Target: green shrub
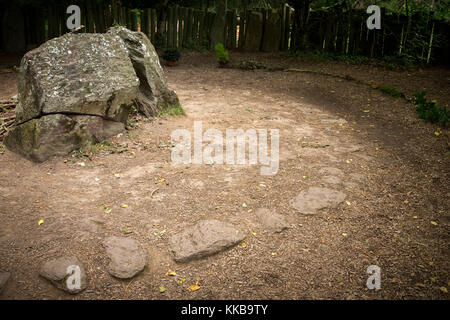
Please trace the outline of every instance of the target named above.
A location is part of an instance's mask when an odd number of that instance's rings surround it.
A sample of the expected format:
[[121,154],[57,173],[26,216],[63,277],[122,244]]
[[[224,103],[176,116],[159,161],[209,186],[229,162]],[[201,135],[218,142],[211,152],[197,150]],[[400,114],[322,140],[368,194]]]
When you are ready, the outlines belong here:
[[423,91],[414,95],[414,101],[416,106],[416,110],[420,118],[428,122],[435,123],[439,123],[445,127],[448,125],[450,114],[449,110],[445,107],[439,106],[435,100],[431,101],[427,101],[425,97],[426,93],[427,92]]
[[178,49],[172,48],[174,49],[166,49],[163,54],[162,58],[167,61],[178,61],[180,57],[180,53]]
[[222,43],[219,43],[215,46],[216,58],[220,65],[224,65],[228,63],[230,59],[229,60],[229,55],[228,50],[225,49]]

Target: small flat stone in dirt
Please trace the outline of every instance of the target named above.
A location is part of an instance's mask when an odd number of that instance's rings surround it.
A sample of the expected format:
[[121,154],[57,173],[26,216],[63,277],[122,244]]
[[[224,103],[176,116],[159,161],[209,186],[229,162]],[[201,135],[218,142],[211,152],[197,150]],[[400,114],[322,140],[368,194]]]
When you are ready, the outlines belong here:
[[173,253],[175,261],[180,262],[185,262],[190,260],[197,259],[212,255],[220,252],[239,243],[245,238],[245,234],[228,223],[216,220],[203,220],[195,225],[186,229],[180,233],[173,236],[169,239],[169,250]]
[[347,146],[339,146],[335,148],[334,149],[335,152],[339,152],[346,153],[356,152],[362,150],[362,147],[357,145],[349,145]]
[[[41,266],[39,274],[43,277],[50,281],[53,285],[59,289],[63,290],[72,294],[75,294],[83,290],[87,287],[87,278],[85,270],[83,265],[76,257],[70,256],[64,256],[59,258],[52,260],[46,262]],[[76,274],[76,270],[74,267],[68,268],[72,266],[78,266],[80,269],[80,282],[78,288],[75,281],[68,286],[68,281],[71,276]]]
[[346,196],[345,194],[339,191],[327,188],[315,187],[311,187],[301,192],[290,202],[291,206],[303,214],[312,215],[316,214],[318,210],[325,208],[334,208],[345,200]]
[[343,184],[346,188],[351,189],[357,188],[358,186],[358,184],[353,182],[344,182]]
[[136,240],[129,238],[112,236],[106,239],[103,244],[110,259],[110,263],[108,267],[108,272],[116,278],[125,279],[131,278],[143,270],[147,263],[147,256],[141,245]]
[[271,212],[269,209],[265,208],[260,208],[255,211],[255,215],[258,219],[258,220],[263,226],[272,231],[275,233],[279,233],[288,228],[288,224],[283,216],[279,214]]
[[342,181],[339,177],[333,176],[325,176],[322,178],[322,182],[324,182],[330,184],[338,184],[342,182]]
[[340,118],[341,119],[323,119],[322,118],[321,123],[330,124],[345,124],[348,122],[344,119]]
[[1,272],[0,275],[0,293],[2,292],[11,275],[9,272]]
[[319,170],[319,172],[320,174],[325,175],[342,176],[344,175],[343,171],[337,168],[330,167],[326,167]]
[[351,173],[350,176],[353,180],[360,181],[364,181],[366,178],[366,176],[362,174],[355,173]]

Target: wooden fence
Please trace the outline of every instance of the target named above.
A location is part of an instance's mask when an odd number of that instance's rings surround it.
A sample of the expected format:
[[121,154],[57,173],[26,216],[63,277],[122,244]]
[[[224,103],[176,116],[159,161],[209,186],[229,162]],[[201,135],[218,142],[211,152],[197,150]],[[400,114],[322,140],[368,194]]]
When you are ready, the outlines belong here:
[[[145,32],[157,48],[175,47],[180,48],[200,48],[211,49],[211,32],[216,14],[213,10],[188,8],[176,6],[170,7],[162,14],[153,8],[133,9],[120,6],[117,0],[102,1],[90,0],[61,0],[47,6],[22,6],[21,11],[24,17],[24,34],[27,50],[37,46],[48,40],[68,32],[66,25],[67,14],[66,10],[69,5],[76,4],[81,8],[81,22],[85,27],[82,32],[105,32],[111,26],[117,24],[125,26],[132,30]],[[365,22],[368,16],[365,10],[356,10],[345,14],[333,11],[325,11],[311,12],[309,21],[307,38],[312,50],[347,55],[359,55],[376,57],[393,56],[405,54],[426,58],[432,45],[434,61],[448,63],[447,57],[450,53],[449,32],[449,24],[444,21],[430,20],[426,28],[414,30],[414,25],[410,31],[418,36],[414,39],[410,38],[407,49],[402,47],[401,35],[407,29],[408,17],[382,14],[382,30],[368,30]],[[247,51],[284,51],[289,50],[294,13],[288,6],[281,9],[230,10],[226,12],[226,24],[224,38],[224,46],[229,49],[239,49]],[[423,43],[417,46],[417,39]],[[414,17],[415,22],[421,17]],[[13,39],[17,36],[10,35]]]
[[[39,45],[47,40],[60,36],[67,32],[66,23],[67,16],[66,9],[70,4],[78,4],[81,9],[81,24],[85,26],[83,32],[94,32],[103,33],[111,26],[117,24],[125,26],[134,31],[141,31],[145,33],[155,46],[163,48],[169,47],[180,48],[210,48],[210,41],[211,30],[216,13],[211,10],[202,10],[177,6],[169,7],[165,15],[161,16],[157,14],[157,10],[152,8],[142,9],[134,9],[118,6],[114,0],[107,5],[93,0],[62,2],[50,7],[24,7],[22,11],[25,19],[25,28],[26,42],[30,47]],[[225,47],[231,49],[239,48],[249,51],[275,51],[288,49],[292,16],[292,10],[287,7],[283,9],[273,10],[260,9],[249,11],[226,11],[226,26],[224,42]]]

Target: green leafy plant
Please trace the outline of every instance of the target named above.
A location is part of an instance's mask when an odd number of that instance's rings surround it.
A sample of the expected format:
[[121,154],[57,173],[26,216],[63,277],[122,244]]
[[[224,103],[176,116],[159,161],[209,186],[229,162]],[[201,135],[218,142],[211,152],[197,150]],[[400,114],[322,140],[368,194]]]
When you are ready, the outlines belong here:
[[439,123],[445,127],[449,124],[450,112],[446,107],[439,106],[435,100],[429,102],[425,97],[426,93],[427,92],[423,91],[414,95],[414,101],[416,106],[416,110],[420,118],[428,122],[435,123]]
[[169,48],[164,51],[162,58],[167,61],[174,61],[172,62],[178,61],[181,55],[178,49],[174,48]]
[[218,43],[215,47],[216,57],[217,61],[218,61],[220,66],[224,66],[229,63],[230,59],[229,58],[229,54],[228,50],[225,49],[222,43]]

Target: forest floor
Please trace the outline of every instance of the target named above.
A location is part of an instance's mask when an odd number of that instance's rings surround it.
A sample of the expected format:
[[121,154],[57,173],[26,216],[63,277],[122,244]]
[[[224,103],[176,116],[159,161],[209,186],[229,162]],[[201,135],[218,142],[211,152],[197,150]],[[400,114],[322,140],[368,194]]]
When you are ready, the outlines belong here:
[[[448,299],[450,263],[449,239],[450,223],[450,160],[448,131],[418,119],[413,105],[401,98],[394,98],[357,82],[318,74],[261,70],[218,69],[212,53],[186,53],[176,68],[164,67],[169,86],[177,92],[187,115],[157,118],[152,121],[138,120],[138,127],[119,137],[111,138],[112,145],[97,148],[93,154],[54,158],[44,163],[33,163],[7,150],[0,155],[0,271],[11,271],[11,278],[0,295],[1,299]],[[176,165],[171,163],[170,133],[179,127],[193,132],[193,123],[202,120],[203,130],[214,128],[224,133],[227,128],[280,129],[280,161],[278,174],[262,177],[259,165]],[[350,65],[339,62],[298,61],[284,54],[232,54],[233,63],[237,64],[239,58],[255,59],[275,68],[297,68],[349,76],[368,83],[391,85],[408,95],[426,89],[428,99],[437,99],[443,106],[450,103],[450,69],[438,68],[393,71],[370,65]],[[168,249],[168,237],[206,218],[227,221],[246,232],[247,239],[235,247],[210,257],[186,263],[176,263]],[[149,256],[147,268],[133,279],[125,281],[113,278],[107,271],[108,260],[100,243],[110,235],[130,237],[139,241]],[[89,282],[87,289],[74,296],[57,289],[39,275],[39,266],[44,262],[63,255],[75,255],[85,264]],[[326,208],[316,215],[301,215],[289,204],[300,192],[312,186],[332,188],[346,193],[346,200],[335,208]],[[289,223],[289,229],[275,234],[263,229],[253,214],[260,207],[283,215]],[[0,74],[0,100],[16,95],[16,73]],[[367,269],[371,264],[381,267],[381,289],[377,291],[366,289]],[[333,184],[323,181],[323,168],[341,169],[342,173]],[[187,288],[198,281],[201,289],[191,293]],[[175,278],[165,275],[169,269],[177,272]],[[159,286],[167,288],[162,294]]]

